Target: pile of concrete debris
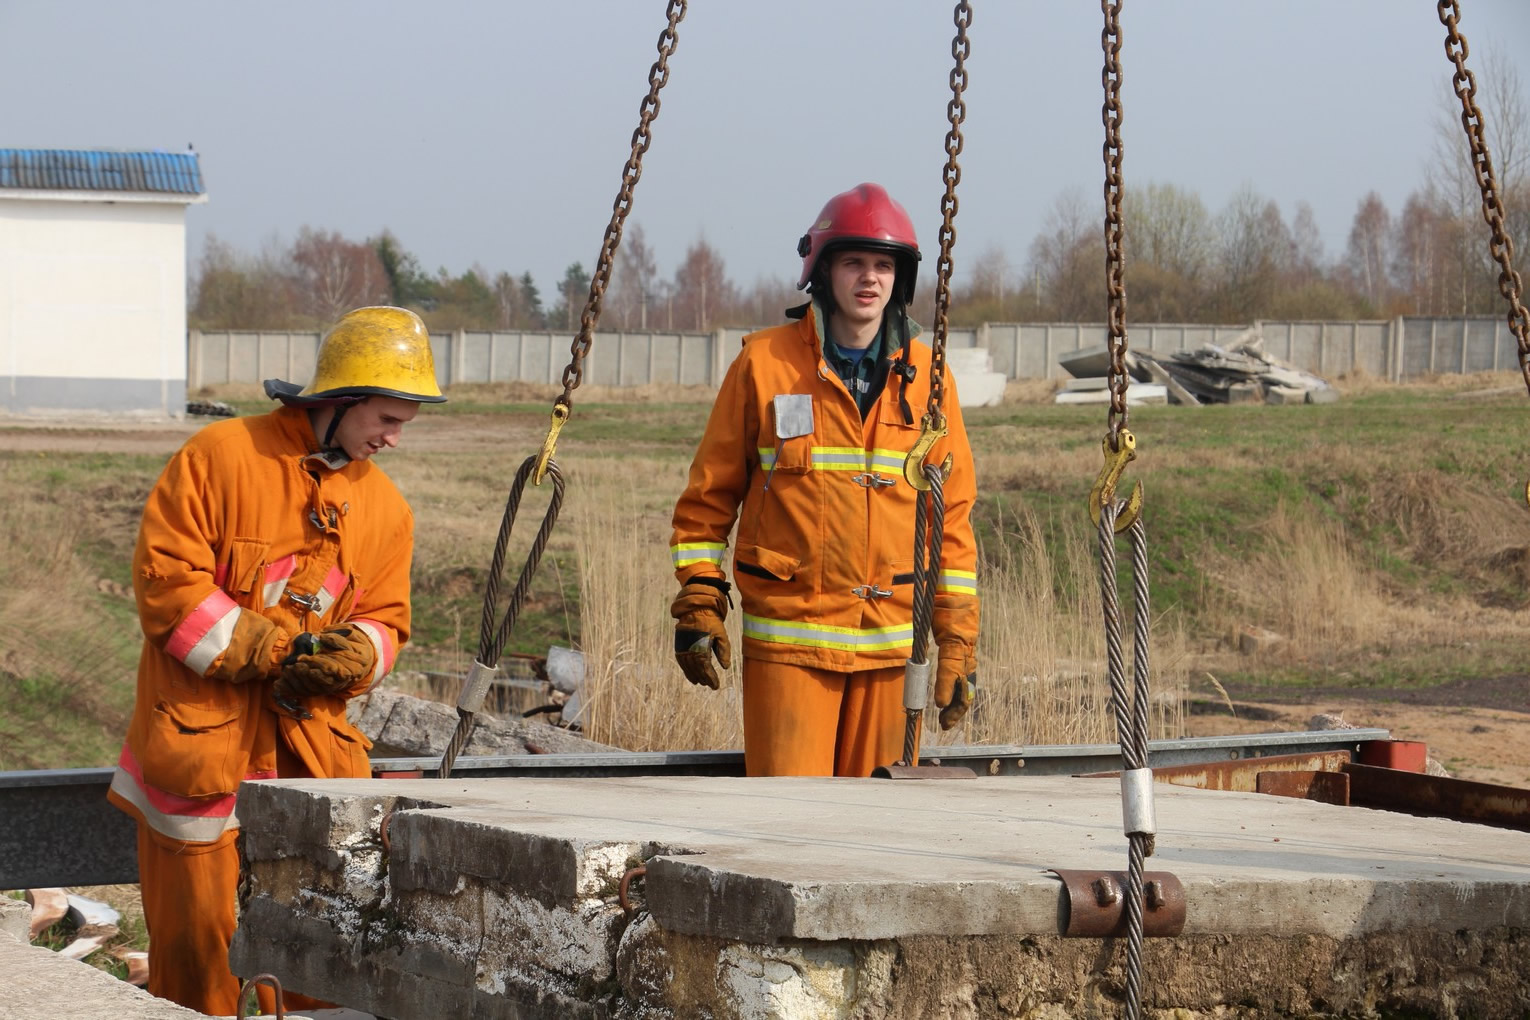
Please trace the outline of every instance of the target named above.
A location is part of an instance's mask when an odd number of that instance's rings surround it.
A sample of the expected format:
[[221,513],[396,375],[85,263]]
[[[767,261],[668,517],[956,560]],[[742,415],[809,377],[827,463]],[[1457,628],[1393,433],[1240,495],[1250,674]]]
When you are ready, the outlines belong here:
[[[1129,377],[1126,402],[1130,405],[1157,403],[1192,405],[1237,403],[1316,404],[1337,402],[1338,392],[1327,380],[1283,361],[1263,350],[1263,337],[1257,329],[1251,329],[1224,344],[1206,343],[1192,351],[1176,351],[1163,356],[1129,350],[1124,363]],[[1059,364],[1073,376],[1055,398],[1056,403],[1107,403],[1110,398],[1108,387],[1109,354],[1105,347],[1091,347],[1059,358]]]

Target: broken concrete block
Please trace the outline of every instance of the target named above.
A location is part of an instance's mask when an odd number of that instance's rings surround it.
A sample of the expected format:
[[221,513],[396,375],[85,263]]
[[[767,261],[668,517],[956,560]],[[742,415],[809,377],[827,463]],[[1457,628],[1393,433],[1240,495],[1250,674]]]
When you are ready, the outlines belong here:
[[1264,388],[1262,384],[1256,381],[1250,381],[1230,384],[1227,388],[1227,400],[1228,404],[1257,403],[1264,402]]
[[546,658],[547,677],[554,689],[570,695],[580,689],[585,679],[585,659],[580,651],[553,645],[548,651]]
[[1308,404],[1329,404],[1339,402],[1339,391],[1329,385],[1308,390],[1306,398]]
[[[427,757],[442,754],[453,736],[460,716],[454,707],[380,688],[363,698],[354,699],[348,707],[348,717],[373,743],[372,758]],[[471,756],[540,753],[576,753],[611,749],[606,745],[585,739],[570,731],[538,721],[504,718],[484,712],[476,713],[474,731],[462,753]]]
[[5,896],[0,896],[0,933],[8,933],[22,941],[30,941],[29,929],[32,911],[25,901]]
[[1273,405],[1302,404],[1307,402],[1308,390],[1278,384],[1266,386],[1264,398],[1266,403]]
[[1282,636],[1274,632],[1252,625],[1246,625],[1238,630],[1238,647],[1241,653],[1247,655],[1255,655],[1267,652],[1284,640]]

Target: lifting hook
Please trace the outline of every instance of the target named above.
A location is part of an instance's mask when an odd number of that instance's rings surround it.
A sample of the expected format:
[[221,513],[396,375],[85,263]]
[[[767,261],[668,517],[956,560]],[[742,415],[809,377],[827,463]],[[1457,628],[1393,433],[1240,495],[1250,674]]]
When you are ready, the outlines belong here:
[[561,396],[553,405],[549,430],[538,456],[532,480],[534,484],[540,486],[554,455],[558,434],[571,415],[571,407]]
[[[921,433],[906,458],[903,469],[904,478],[915,490],[928,491],[933,487],[921,470],[925,458],[935,443],[949,433],[944,415],[937,410],[925,414],[921,421]],[[948,453],[940,468],[942,482],[949,478],[953,462],[952,455]]]
[[[1124,427],[1117,432],[1117,447],[1113,449],[1109,434],[1101,440],[1105,462],[1091,490],[1089,498],[1089,512],[1091,520],[1098,527],[1102,508],[1116,499],[1116,487],[1128,463],[1135,458],[1135,436]],[[1142,484],[1137,481],[1114,522],[1114,531],[1119,534],[1130,528],[1140,513],[1143,499]]]

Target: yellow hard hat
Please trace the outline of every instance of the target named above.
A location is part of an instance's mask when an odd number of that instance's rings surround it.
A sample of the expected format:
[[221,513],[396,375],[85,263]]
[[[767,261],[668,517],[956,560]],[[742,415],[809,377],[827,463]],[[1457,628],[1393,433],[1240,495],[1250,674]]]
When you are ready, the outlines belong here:
[[308,386],[299,391],[295,385],[277,380],[265,381],[267,395],[289,404],[308,405],[326,404],[378,395],[432,403],[447,400],[437,384],[428,330],[418,315],[407,309],[388,306],[369,306],[348,312],[324,335],[319,346],[315,374]]

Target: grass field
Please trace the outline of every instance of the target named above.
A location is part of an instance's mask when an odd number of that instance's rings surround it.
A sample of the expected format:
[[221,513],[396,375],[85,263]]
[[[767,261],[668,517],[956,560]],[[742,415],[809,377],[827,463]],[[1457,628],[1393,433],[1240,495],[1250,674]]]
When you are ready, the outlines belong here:
[[[1133,408],[1139,455],[1127,478],[1145,484],[1152,601],[1155,735],[1175,734],[1188,696],[1214,696],[1219,686],[1400,688],[1524,672],[1523,610],[1530,592],[1530,515],[1519,501],[1530,467],[1515,443],[1526,397],[1517,375],[1502,373],[1400,387],[1341,379],[1344,400],[1334,405]],[[708,410],[708,392],[580,391],[557,453],[569,486],[563,513],[507,649],[542,654],[553,643],[583,648],[595,687],[587,735],[632,749],[738,746],[737,680],[716,694],[686,685],[669,659],[668,516]],[[0,529],[0,669],[8,707],[0,719],[0,769],[109,765],[114,760],[131,702],[138,638],[127,576],[138,510],[173,442],[114,454],[61,452],[8,441],[23,424],[0,428],[0,477],[10,498]],[[977,458],[984,608],[978,711],[946,741],[1040,743],[1113,739],[1103,694],[1100,598],[1085,495],[1100,466],[1104,409],[1052,406],[1040,384],[1012,387],[1019,399],[966,414]],[[383,463],[416,510],[415,635],[398,668],[454,674],[465,669],[477,648],[486,570],[511,477],[546,432],[552,389],[526,386],[457,387],[445,407],[428,409]],[[542,517],[548,492],[528,493],[513,534],[507,590]],[[1258,657],[1237,654],[1238,634],[1254,626],[1281,636]],[[250,413],[264,408],[251,392],[212,393]]]

